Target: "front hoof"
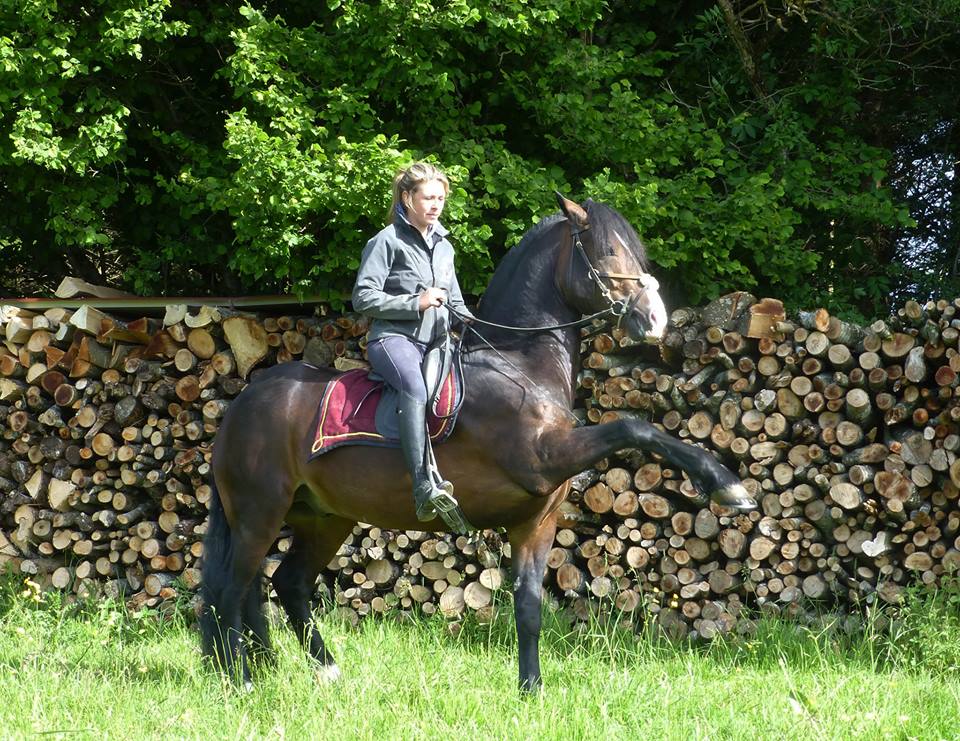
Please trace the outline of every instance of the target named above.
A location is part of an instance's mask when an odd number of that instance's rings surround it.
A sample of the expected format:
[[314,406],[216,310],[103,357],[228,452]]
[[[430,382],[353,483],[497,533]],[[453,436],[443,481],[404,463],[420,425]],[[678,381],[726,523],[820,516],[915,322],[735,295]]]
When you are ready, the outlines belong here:
[[314,673],[318,683],[325,685],[337,683],[343,676],[337,664],[333,664],[323,665],[315,668]]
[[519,688],[520,696],[525,698],[542,697],[544,692],[541,678],[531,679],[533,680],[524,679],[520,681]]
[[749,512],[757,509],[758,505],[756,501],[741,483],[736,483],[721,488],[715,491],[711,496],[712,501],[721,506],[730,508],[742,512]]

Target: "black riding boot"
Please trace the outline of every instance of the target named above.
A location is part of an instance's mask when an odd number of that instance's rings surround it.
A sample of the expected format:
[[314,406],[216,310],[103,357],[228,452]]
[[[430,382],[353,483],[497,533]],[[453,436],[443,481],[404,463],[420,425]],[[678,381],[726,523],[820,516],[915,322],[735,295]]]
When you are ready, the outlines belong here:
[[427,428],[426,423],[426,403],[418,400],[401,392],[398,411],[401,446],[406,464],[413,478],[413,492],[417,518],[421,521],[430,521],[436,517],[438,508],[445,510],[451,505],[456,506],[456,502],[449,493],[435,486],[430,477],[426,463]]

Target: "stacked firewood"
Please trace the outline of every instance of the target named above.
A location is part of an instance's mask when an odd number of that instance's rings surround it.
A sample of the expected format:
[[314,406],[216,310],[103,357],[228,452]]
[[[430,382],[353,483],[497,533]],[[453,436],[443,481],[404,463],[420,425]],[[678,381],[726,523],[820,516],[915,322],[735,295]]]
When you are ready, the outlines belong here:
[[[632,342],[615,328],[584,330],[579,412],[589,425],[627,417],[644,418],[713,453],[739,474],[762,508],[740,515],[709,503],[680,472],[655,456],[628,449],[575,478],[548,561],[547,589],[580,619],[601,611],[639,618],[652,615],[668,634],[706,637],[753,628],[745,608],[805,617],[826,609],[844,615],[878,599],[894,603],[913,580],[933,584],[960,565],[960,402],[954,401],[960,368],[960,302],[907,303],[894,317],[863,327],[841,321],[821,310],[787,318],[778,302],[735,293],[700,309],[677,309],[660,348]],[[168,306],[164,316],[124,321],[89,307],[34,313],[4,307],[0,320],[0,562],[43,586],[82,596],[121,595],[135,605],[158,604],[197,587],[209,486],[209,459],[218,421],[253,371],[275,363],[302,359],[343,369],[362,364],[367,321],[358,315],[258,316],[209,307]],[[326,575],[331,603],[349,621],[371,613],[439,612],[449,617],[491,618],[508,583],[510,546],[491,530],[468,537],[358,526],[333,560]],[[291,544],[285,532],[265,565],[270,574]]]
[[708,637],[735,629],[749,630],[753,623],[739,617],[745,604],[758,604],[763,611],[800,616],[814,615],[813,604],[845,612],[878,599],[895,603],[910,582],[931,584],[960,567],[960,460],[960,401],[955,397],[960,367],[960,301],[909,302],[892,318],[863,327],[843,322],[819,309],[786,322],[780,303],[734,293],[701,310],[675,310],[660,356],[651,360],[617,331],[593,338],[580,379],[589,420],[600,424],[625,416],[642,416],[689,442],[707,448],[739,475],[762,507],[746,516],[709,504],[682,476],[662,461],[632,457],[606,469],[575,503],[597,534],[584,539],[584,530],[561,532],[551,560],[557,585],[567,593],[598,597],[610,595],[623,610],[643,603],[671,633]]
[[86,596],[102,593],[129,598],[136,604],[155,604],[197,586],[208,499],[211,446],[221,417],[254,368],[296,359],[343,368],[359,365],[368,321],[358,316],[259,317],[203,306],[192,312],[182,305],[170,305],[162,317],[123,321],[87,306],[72,312],[56,308],[40,314],[4,306],[0,329],[4,341],[0,354],[0,563],[47,586]]
[[[369,614],[410,613],[415,610],[425,615],[442,614],[455,620],[468,612],[483,622],[491,620],[502,597],[501,590],[509,585],[510,546],[496,531],[486,531],[468,536],[414,531],[392,531],[359,524],[328,566],[321,594],[342,618],[354,624]],[[289,543],[285,537],[279,541],[279,552],[267,559],[266,574],[270,575],[279,564]]]

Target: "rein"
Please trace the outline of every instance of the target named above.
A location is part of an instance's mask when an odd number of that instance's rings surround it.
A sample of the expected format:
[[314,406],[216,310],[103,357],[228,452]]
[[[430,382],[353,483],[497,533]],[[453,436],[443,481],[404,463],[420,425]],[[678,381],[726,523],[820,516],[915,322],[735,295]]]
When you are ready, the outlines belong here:
[[[462,391],[454,408],[448,415],[441,415],[434,413],[439,419],[446,419],[458,415],[466,399],[467,391],[466,380],[463,369],[463,355],[461,347],[465,337],[465,333],[459,336],[453,350],[454,355],[453,364],[456,373],[459,377]],[[466,321],[467,316],[448,306],[450,311],[460,318],[463,326],[471,331],[491,350],[503,361],[512,368],[529,383],[531,389],[537,389],[537,384],[527,374],[514,363],[506,357],[479,332]],[[581,421],[568,410],[568,414],[575,425],[580,425]],[[498,327],[503,326],[485,322],[487,324]],[[510,327],[504,327],[508,329],[515,329]],[[520,329],[530,329],[528,328],[516,328]]]
[[[608,322],[616,318],[618,327],[624,317],[633,310],[646,289],[658,289],[658,283],[655,277],[647,273],[633,274],[602,272],[598,271],[589,258],[584,249],[580,235],[589,229],[589,225],[582,229],[576,230],[571,228],[571,235],[573,246],[587,265],[589,278],[593,281],[608,304],[607,308],[575,321],[535,327],[506,325],[468,316],[447,304],[446,309],[460,319],[465,329],[470,331],[502,360],[513,368],[535,388],[536,383],[495,347],[472,324],[478,324],[493,328],[522,333],[537,333],[569,328],[577,328],[589,325],[597,319],[608,317]],[[627,301],[614,298],[610,290],[602,279],[636,280],[644,287]],[[463,373],[461,348],[465,333],[458,338],[454,351],[454,363],[464,389],[460,399],[455,408],[448,416],[454,416],[459,413],[466,396],[465,382]]]
[[493,328],[519,332],[542,332],[560,329],[586,326],[596,319],[609,315],[620,316],[609,308],[572,322],[536,327],[526,327],[505,325],[485,320],[475,317],[468,317],[447,304],[447,309],[461,320],[468,328],[471,322]]
[[[630,274],[621,273],[599,272],[586,254],[580,235],[589,230],[589,225],[579,230],[570,229],[574,247],[587,265],[588,275],[595,284],[601,294],[608,304],[607,308],[575,321],[537,327],[526,327],[501,324],[473,317],[469,324],[466,320],[466,316],[449,306],[446,308],[459,318],[468,328],[472,322],[493,328],[517,332],[542,332],[568,328],[577,328],[588,325],[596,319],[608,316],[617,318],[617,327],[624,317],[633,310],[645,290],[660,288],[656,278],[648,273]],[[614,298],[610,290],[603,281],[603,278],[638,281],[644,289],[638,292],[628,301]],[[492,349],[487,341],[471,327],[472,331]]]

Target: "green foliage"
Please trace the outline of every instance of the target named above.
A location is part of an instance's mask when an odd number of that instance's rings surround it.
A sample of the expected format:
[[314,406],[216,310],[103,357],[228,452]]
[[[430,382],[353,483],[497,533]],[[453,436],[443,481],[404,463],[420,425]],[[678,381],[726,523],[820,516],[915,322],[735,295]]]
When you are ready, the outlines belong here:
[[[777,23],[746,26],[765,95],[750,85],[720,8],[696,3],[605,3],[598,0],[411,0],[178,4],[163,0],[99,0],[95,3],[1,0],[0,5],[0,194],[7,206],[0,215],[0,256],[20,271],[0,281],[5,290],[50,288],[67,272],[148,293],[299,291],[337,296],[349,289],[363,243],[382,225],[393,171],[416,159],[429,158],[446,168],[455,184],[445,220],[454,233],[464,290],[479,295],[498,260],[537,219],[554,210],[552,190],[605,201],[622,211],[646,239],[652,257],[690,302],[740,288],[781,296],[795,304],[825,303],[848,316],[880,314],[896,285],[895,240],[913,226],[907,187],[889,173],[904,171],[898,147],[934,118],[947,94],[916,103],[905,97],[907,52],[879,42],[893,31],[926,62],[960,39],[947,7],[918,8],[902,0],[882,14],[870,14],[851,0],[765,6]],[[904,110],[887,121],[871,114],[898,105]],[[922,25],[931,16],[942,32]]]
[[944,575],[940,586],[934,589],[928,586],[915,586],[908,590],[901,605],[896,610],[886,610],[879,628],[871,624],[872,637],[877,639],[870,644],[876,648],[878,661],[923,671],[932,676],[960,676],[960,643],[956,640],[960,632],[960,576],[954,573]]

